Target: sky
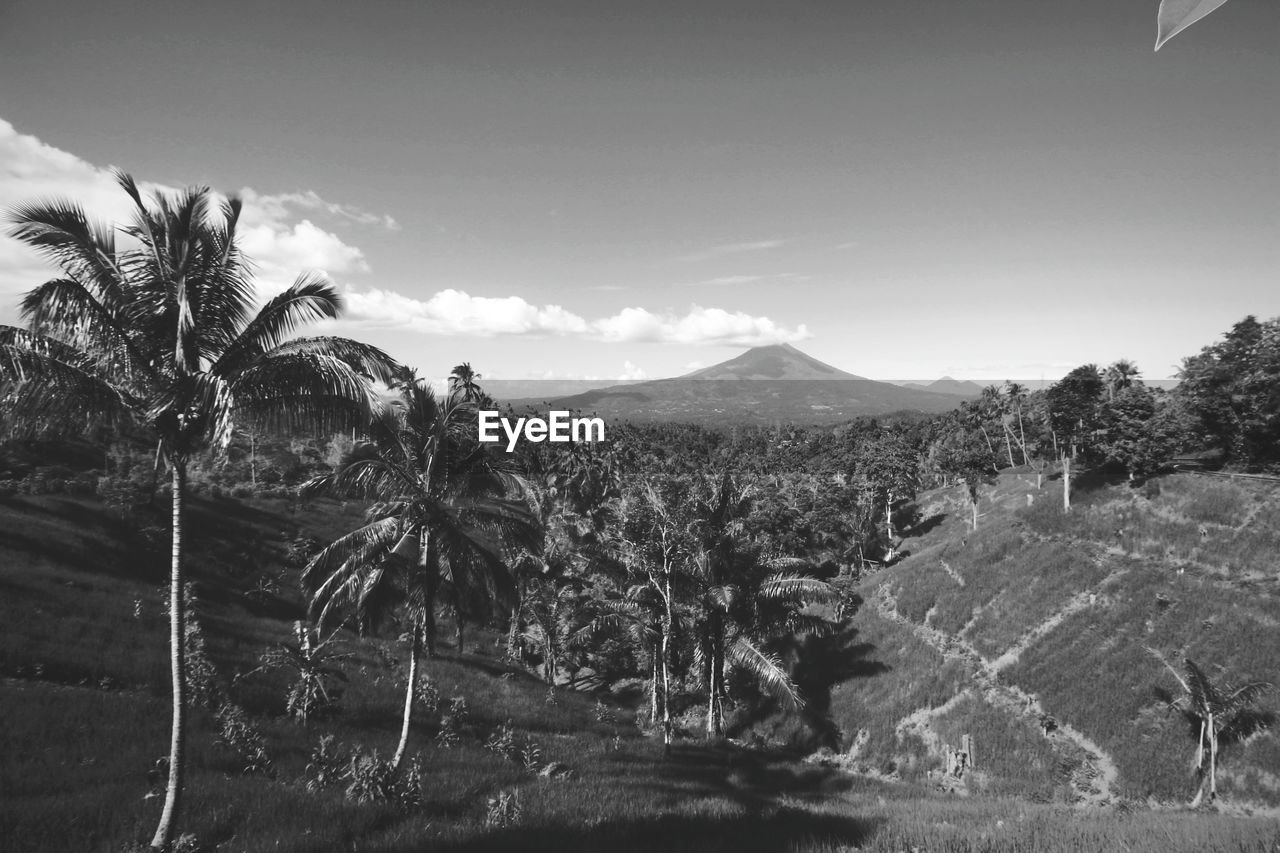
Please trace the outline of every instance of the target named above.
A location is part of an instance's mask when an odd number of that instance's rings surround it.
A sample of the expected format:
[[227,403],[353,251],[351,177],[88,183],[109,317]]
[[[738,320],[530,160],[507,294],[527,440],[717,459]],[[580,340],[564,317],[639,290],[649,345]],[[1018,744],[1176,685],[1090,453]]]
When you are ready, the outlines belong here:
[[[1081,363],[1132,359],[1149,378],[1163,378],[1246,315],[1280,315],[1280,7],[1271,0],[1232,0],[1154,54],[1156,0],[894,0],[499,2],[63,2],[0,3],[0,208],[53,196],[72,197],[104,221],[128,209],[108,170],[119,167],[159,190],[199,183],[246,199],[242,238],[268,295],[309,269],[325,270],[344,293],[348,310],[337,330],[377,344],[432,377],[464,360],[488,378],[646,378],[676,375],[732,357],[748,346],[786,341],[841,369],[870,378],[1054,379]],[[0,323],[16,323],[19,296],[54,273],[6,235],[0,238]]]

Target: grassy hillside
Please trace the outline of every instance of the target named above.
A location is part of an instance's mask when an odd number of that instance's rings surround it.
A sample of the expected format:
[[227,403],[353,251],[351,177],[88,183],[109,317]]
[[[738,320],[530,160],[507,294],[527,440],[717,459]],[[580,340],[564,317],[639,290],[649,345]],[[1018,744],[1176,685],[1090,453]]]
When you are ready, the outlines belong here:
[[[867,772],[940,784],[946,747],[957,748],[966,733],[974,739],[974,765],[960,784],[963,793],[981,791],[1019,795],[1046,802],[1138,803],[1163,807],[1190,800],[1197,785],[1189,768],[1196,743],[1186,721],[1165,706],[1178,683],[1145,648],[1152,647],[1177,664],[1187,655],[1213,675],[1224,674],[1235,683],[1256,679],[1280,683],[1280,488],[1278,484],[1177,474],[1133,490],[1123,483],[1080,482],[1070,514],[1061,511],[1061,483],[1054,479],[1038,490],[1034,473],[1011,471],[982,498],[979,531],[970,530],[968,501],[960,489],[931,492],[918,501],[921,535],[906,538],[907,558],[868,580],[861,591],[868,603],[856,619],[862,638],[874,643],[887,672],[874,680],[838,687],[831,708],[851,753],[844,760]],[[1222,808],[1241,813],[1280,814],[1280,737],[1270,732],[1224,751],[1220,767]],[[1280,710],[1280,695],[1273,693],[1261,702],[1263,710]]]
[[[448,648],[426,667],[440,702],[422,707],[411,745],[422,766],[421,802],[406,807],[353,801],[337,786],[312,791],[321,737],[333,736],[333,749],[391,752],[398,729],[406,653],[396,640],[344,637],[346,688],[334,713],[301,726],[285,715],[286,674],[256,671],[262,652],[288,639],[300,606],[285,556],[299,534],[326,539],[354,521],[356,510],[321,501],[300,511],[288,502],[194,499],[191,504],[191,567],[198,618],[218,686],[246,712],[238,734],[205,707],[193,714],[185,830],[217,851],[603,850],[793,851],[1094,851],[1122,844],[1133,850],[1274,851],[1275,823],[1216,815],[1100,809],[1082,813],[1050,801],[1070,799],[1072,761],[1088,761],[1009,710],[1002,698],[971,689],[973,661],[902,622],[896,611],[876,606],[873,588],[860,620],[862,650],[890,668],[839,686],[832,707],[846,734],[866,727],[860,758],[882,779],[777,752],[683,740],[670,757],[636,725],[631,707],[547,686],[501,662],[498,636],[480,631],[464,655]],[[119,851],[150,834],[160,806],[149,773],[167,746],[168,705],[163,516],[122,520],[91,498],[11,496],[0,499],[0,813],[0,849],[19,851]],[[903,612],[964,623],[962,607],[941,595],[927,603],[908,580],[940,566],[939,555],[974,580],[962,588],[944,570],[929,583],[974,590],[973,610],[982,605],[979,555],[996,555],[1007,532],[964,536],[950,518],[912,545],[918,554],[880,577]],[[973,731],[987,796],[964,798],[898,780],[922,777],[932,762],[931,744],[954,741]],[[1092,735],[1122,766],[1116,788],[1129,791],[1130,753],[1074,706],[1069,691],[1045,704]],[[1049,694],[1054,662],[1035,644],[1006,670]],[[453,744],[441,743],[442,715],[456,696],[470,708]],[[1188,745],[1163,717],[1150,730],[1177,747],[1171,763],[1185,769]],[[1170,607],[1160,626],[1195,622],[1190,593]],[[1264,739],[1233,767],[1262,767],[1274,746]],[[1230,793],[1266,787],[1240,770]],[[547,778],[536,772],[555,762],[571,772]],[[912,722],[913,711],[940,707],[944,712]],[[1095,585],[1098,569],[1079,567]],[[1018,522],[1031,537],[1034,518]],[[1144,659],[1142,676],[1159,676]],[[510,750],[499,743],[508,725]]]

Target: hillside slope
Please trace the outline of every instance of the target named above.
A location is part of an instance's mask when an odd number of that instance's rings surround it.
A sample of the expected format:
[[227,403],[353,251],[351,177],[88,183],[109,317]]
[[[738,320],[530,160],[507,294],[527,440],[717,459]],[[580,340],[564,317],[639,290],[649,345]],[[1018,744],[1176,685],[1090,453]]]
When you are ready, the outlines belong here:
[[[838,687],[832,699],[832,715],[844,734],[842,762],[868,773],[927,781],[960,790],[1029,795],[1035,800],[1106,804],[1123,800],[1171,804],[1189,801],[1197,786],[1189,767],[1196,743],[1184,720],[1166,706],[1178,683],[1145,648],[1152,647],[1177,664],[1187,655],[1211,674],[1237,683],[1257,679],[1280,683],[1280,486],[1177,474],[1135,490],[1124,484],[1081,483],[1070,515],[1061,510],[1060,483],[1055,480],[1037,490],[1034,473],[1012,471],[981,499],[980,530],[970,531],[967,499],[958,488],[920,496],[918,532],[903,541],[910,556],[871,577],[860,590],[866,602],[856,618],[860,639],[876,648],[869,656],[888,668],[882,675]],[[1280,804],[1280,739],[1273,731],[1222,752],[1218,784],[1224,808],[1267,813]],[[964,734],[973,737],[973,766],[960,781],[944,773],[947,749],[960,748]],[[1280,697],[1272,692],[1259,706],[1276,712]]]

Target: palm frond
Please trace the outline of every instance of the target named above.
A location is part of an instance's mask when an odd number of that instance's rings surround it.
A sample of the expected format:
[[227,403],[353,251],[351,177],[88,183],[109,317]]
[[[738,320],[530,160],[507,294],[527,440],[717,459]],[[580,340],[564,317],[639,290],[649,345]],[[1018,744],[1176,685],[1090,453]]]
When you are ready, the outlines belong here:
[[1231,687],[1226,690],[1222,702],[1224,711],[1228,713],[1252,704],[1256,699],[1273,689],[1274,685],[1269,682],[1256,681],[1247,683],[1237,687]]
[[376,405],[368,381],[343,362],[324,355],[296,353],[261,359],[241,373],[228,375],[231,381],[237,407],[245,416],[267,429],[307,431],[319,433],[343,431],[361,426]]
[[749,674],[765,693],[793,710],[799,710],[804,705],[797,688],[777,656],[762,650],[745,637],[737,637],[726,651],[726,658],[734,667]]
[[804,603],[834,600],[838,595],[828,583],[812,578],[792,575],[776,574],[760,585],[760,597],[764,600],[786,601]]
[[1251,737],[1271,729],[1275,722],[1276,716],[1273,712],[1244,709],[1233,714],[1219,732],[1219,738],[1225,743],[1240,743],[1248,741]]
[[89,368],[53,357],[37,349],[10,343],[0,343],[0,385],[17,429],[30,434],[64,434],[82,432],[95,425],[116,425],[128,419],[136,403],[121,390]]
[[122,289],[124,277],[117,263],[114,235],[111,229],[91,222],[80,205],[64,199],[51,199],[44,202],[15,206],[7,216],[13,226],[9,232],[10,236],[30,246],[74,279],[91,282],[98,298],[110,310],[118,312],[128,301]]
[[127,375],[154,375],[149,365],[135,346],[122,321],[80,282],[73,279],[54,279],[28,291],[21,302],[20,311],[33,333],[56,338],[104,364],[124,370]]
[[1189,695],[1194,706],[1201,713],[1208,712],[1217,714],[1222,706],[1221,698],[1215,686],[1206,674],[1190,659],[1185,658],[1184,665]]
[[363,609],[375,588],[388,579],[385,557],[398,532],[398,522],[394,519],[385,519],[365,526],[342,537],[320,551],[303,570],[303,584],[311,589],[310,608],[318,626],[323,627],[334,612],[346,609]]
[[382,350],[374,346],[346,338],[330,336],[314,336],[291,339],[270,350],[270,355],[312,354],[329,356],[347,364],[364,375],[390,385],[402,379],[404,375],[404,368]]
[[[302,275],[286,290],[268,301],[224,352],[213,367],[213,371],[229,375],[249,370],[256,359],[281,346],[301,326],[320,320],[337,318],[341,308],[341,300],[337,291],[325,277],[318,273],[307,273]],[[319,353],[294,353],[294,355],[319,355]]]

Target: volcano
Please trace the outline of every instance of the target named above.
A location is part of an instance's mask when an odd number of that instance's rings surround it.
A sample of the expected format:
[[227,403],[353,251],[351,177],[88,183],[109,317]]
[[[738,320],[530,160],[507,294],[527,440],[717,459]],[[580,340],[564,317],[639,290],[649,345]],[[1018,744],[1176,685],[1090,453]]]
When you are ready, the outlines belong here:
[[[835,423],[862,416],[909,412],[940,413],[956,408],[965,397],[867,379],[825,363],[788,344],[756,346],[731,359],[679,377],[614,385],[538,402],[539,406],[593,413],[611,420],[676,421],[715,424],[791,422],[799,424]],[[510,401],[516,406],[536,403],[527,399]]]

